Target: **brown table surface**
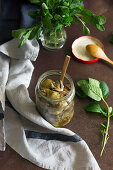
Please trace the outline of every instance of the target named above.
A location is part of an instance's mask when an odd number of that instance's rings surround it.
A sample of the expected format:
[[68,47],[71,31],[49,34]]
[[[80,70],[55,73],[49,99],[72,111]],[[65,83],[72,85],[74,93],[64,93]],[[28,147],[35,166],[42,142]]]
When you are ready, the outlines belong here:
[[[66,28],[67,34],[67,40],[65,46],[61,50],[57,51],[53,51],[53,52],[45,50],[41,45],[40,48],[40,52],[36,62],[33,63],[35,68],[33,74],[29,90],[31,98],[35,101],[34,89],[38,78],[42,73],[48,70],[53,69],[61,69],[64,59],[67,54],[72,56],[68,70],[68,74],[70,74],[73,80],[75,85],[77,81],[83,79],[87,79],[89,76],[98,80],[105,81],[108,85],[110,89],[110,94],[107,100],[110,106],[113,106],[113,66],[101,60],[95,63],[89,64],[82,63],[76,60],[73,56],[71,52],[71,45],[74,40],[78,37],[84,35],[82,32],[82,27],[78,25],[73,25],[70,27]],[[89,104],[90,100],[76,98],[75,99],[75,113],[73,118],[71,122],[67,125],[65,127],[73,131],[85,140],[97,161],[99,165],[102,170],[112,170],[113,168],[113,120],[111,120],[111,125],[109,129],[109,138],[103,155],[100,159],[101,142],[102,138],[100,133],[101,123],[105,122],[105,118],[104,118],[97,114],[86,113],[83,108],[85,104]],[[105,27],[105,31],[101,32],[95,28],[91,26],[89,27],[91,31],[91,35],[96,37],[100,39],[103,43],[105,47],[105,52],[112,60],[113,56],[113,45],[109,43],[110,36],[113,31],[113,0],[88,0],[84,2],[87,9],[89,9],[96,14],[102,14],[106,16],[107,20]],[[8,146],[5,152],[0,152],[0,170],[40,170],[43,168],[40,168],[28,161],[24,159]]]

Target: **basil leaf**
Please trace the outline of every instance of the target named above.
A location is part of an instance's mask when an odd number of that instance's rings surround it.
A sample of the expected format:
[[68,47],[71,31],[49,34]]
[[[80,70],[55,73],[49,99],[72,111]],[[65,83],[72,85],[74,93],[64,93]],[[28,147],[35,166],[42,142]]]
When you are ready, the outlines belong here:
[[87,96],[80,88],[76,87],[75,90],[76,88],[75,93],[75,94],[82,98],[86,98]]
[[49,9],[54,9],[55,4],[55,0],[46,0],[46,3]]
[[102,127],[106,129],[106,125],[105,124],[101,124]]
[[100,31],[104,31],[105,29],[103,25],[96,24],[96,28],[100,30]]
[[99,88],[96,81],[95,85],[93,80],[91,84],[91,80],[90,79],[90,84],[88,81],[84,80],[81,80],[77,82],[77,84],[82,90],[86,95],[93,99],[97,101],[99,101],[103,98],[101,88],[100,90],[100,86]]
[[98,21],[99,24],[102,25],[106,23],[106,19],[105,16],[101,15],[97,15],[99,16],[95,16]]
[[62,12],[62,14],[66,14],[69,13],[69,8],[64,6],[61,6],[60,8]]
[[97,15],[97,16],[92,13],[91,11],[84,9],[80,12],[81,14],[81,16],[84,21],[90,24],[95,26],[95,27],[101,31],[104,31],[105,29],[103,25],[106,21],[106,18],[102,15]]
[[22,28],[24,29],[12,30],[12,36],[16,38],[20,39],[27,33],[28,29],[29,28]]
[[109,107],[109,111],[111,118],[113,115],[113,108],[111,107]]
[[94,15],[91,11],[84,9],[80,12],[81,14],[82,20],[83,20],[88,23],[92,25],[96,25],[95,24],[97,21]]
[[34,19],[38,18],[37,17],[37,16],[41,16],[41,11],[42,10],[38,9],[35,11],[28,12],[28,16],[29,16]]
[[35,27],[34,28],[31,33],[28,39],[30,40],[34,39],[38,39],[40,37],[41,29],[41,25]]
[[112,107],[109,107],[109,112],[112,113],[112,109],[113,111]]
[[103,107],[98,104],[89,104],[85,106],[85,110],[91,112],[100,113],[104,115],[105,116],[107,116],[107,110]]
[[100,87],[100,82],[97,80],[92,78],[88,78],[89,83],[96,86],[96,87]]
[[83,25],[83,31],[86,35],[90,35],[90,31],[88,27],[84,24]]
[[100,87],[102,91],[102,94],[104,99],[108,97],[109,93],[109,88],[105,82],[104,81],[100,81]]
[[36,4],[40,4],[42,2],[39,0],[29,0],[30,2]]
[[48,8],[46,4],[44,3],[42,3],[42,8],[47,10]]
[[105,134],[105,129],[101,130],[101,133],[104,138]]
[[18,46],[19,49],[28,39],[32,31],[31,29],[30,31],[28,31],[21,42]]

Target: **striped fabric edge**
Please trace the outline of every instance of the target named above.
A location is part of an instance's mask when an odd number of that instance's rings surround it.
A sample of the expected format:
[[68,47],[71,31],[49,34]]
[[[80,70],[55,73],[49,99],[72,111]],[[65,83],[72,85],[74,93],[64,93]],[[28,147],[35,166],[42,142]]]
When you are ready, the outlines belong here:
[[51,140],[63,141],[67,142],[71,141],[72,142],[77,142],[82,141],[82,137],[81,139],[78,135],[74,134],[73,136],[63,135],[65,134],[53,133],[42,133],[34,131],[26,130],[25,129],[25,134],[26,138],[39,139],[48,140],[46,141]]

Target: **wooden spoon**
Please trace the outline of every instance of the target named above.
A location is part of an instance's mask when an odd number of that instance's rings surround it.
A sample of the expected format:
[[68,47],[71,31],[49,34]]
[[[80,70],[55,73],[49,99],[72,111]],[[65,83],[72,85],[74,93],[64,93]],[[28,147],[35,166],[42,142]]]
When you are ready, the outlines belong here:
[[63,88],[63,83],[65,74],[70,60],[70,56],[67,55],[64,62],[61,74],[60,79],[61,88]]
[[90,44],[86,46],[86,49],[89,53],[90,54],[94,57],[96,57],[104,60],[108,62],[113,65],[113,61],[108,58],[102,49],[98,46],[94,44]]
[[61,74],[60,79],[62,82],[63,83],[64,78],[68,65],[70,60],[70,56],[67,55],[64,62]]

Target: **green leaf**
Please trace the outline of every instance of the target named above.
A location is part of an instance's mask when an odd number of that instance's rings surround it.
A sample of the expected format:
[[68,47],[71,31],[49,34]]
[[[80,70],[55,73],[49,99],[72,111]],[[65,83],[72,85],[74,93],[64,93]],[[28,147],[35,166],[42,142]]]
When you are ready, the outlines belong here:
[[68,7],[69,6],[69,2],[64,2],[63,5]]
[[109,112],[111,113],[113,109],[111,108],[113,107],[109,107]]
[[58,14],[55,14],[54,17],[55,20],[60,20],[61,18],[62,17]]
[[48,15],[45,17],[46,16],[42,17],[42,19],[44,28],[46,28],[51,29],[52,25],[51,21],[51,17]]
[[69,16],[64,18],[63,19],[63,23],[67,25],[67,26],[70,25],[73,20],[73,18]]
[[75,93],[75,94],[82,98],[86,98],[87,96],[81,89],[76,87],[75,90],[76,88]]
[[77,4],[73,3],[70,5],[70,9],[72,9],[76,7],[76,5]]
[[32,3],[40,5],[39,4],[42,2],[39,0],[28,0]]
[[91,11],[84,9],[80,12],[80,13],[83,20],[88,23],[92,25],[95,25],[93,24],[97,21],[96,20],[93,13]]
[[[103,98],[101,89],[100,88],[99,86],[98,88],[98,84],[96,80],[95,82],[93,78],[93,80],[89,79],[89,81],[83,80],[78,81],[77,84],[82,90],[86,95],[93,99],[97,101],[99,101]],[[90,84],[89,82],[90,80]]]
[[18,46],[19,49],[28,39],[32,31],[31,29],[30,31],[28,31],[24,37],[24,38]]
[[99,24],[102,25],[106,23],[106,19],[105,16],[101,15],[97,15],[99,16],[95,16],[98,21]]
[[62,14],[66,14],[69,13],[69,8],[64,6],[60,6],[62,7],[60,8],[62,12]]
[[102,15],[95,15],[90,11],[85,9],[80,12],[81,14],[82,20],[83,20],[88,23],[94,26],[101,31],[104,31],[105,29],[103,25],[106,21],[105,17]]
[[100,113],[104,115],[105,116],[107,116],[107,112],[106,109],[98,104],[89,104],[85,106],[85,110],[91,112]]
[[96,28],[100,30],[100,31],[104,31],[105,29],[103,25],[96,24]]
[[[70,2],[70,8],[74,8],[79,7],[81,2],[83,1],[80,0],[74,0]],[[82,7],[82,4],[81,5]]]
[[55,32],[57,32],[61,30],[62,28],[62,24],[58,24],[55,28]]
[[102,94],[104,99],[108,97],[109,93],[109,88],[107,84],[103,81],[100,81],[100,87],[102,91]]
[[105,129],[100,131],[102,132],[101,133],[104,138],[105,134]]
[[74,17],[73,23],[76,24],[80,24],[80,19],[79,21],[77,17]]
[[84,10],[84,4],[80,6],[79,6],[76,8],[77,12],[78,13],[79,13]]
[[97,86],[95,87],[100,87],[100,82],[97,80],[92,78],[88,78],[90,84]]
[[38,15],[39,17],[41,14],[41,10],[39,8],[38,10],[30,12],[28,14],[31,18],[36,19]]
[[46,3],[48,7],[48,9],[54,9],[55,5],[55,0],[46,0]]
[[88,27],[84,24],[83,25],[83,31],[86,35],[90,35],[90,31]]
[[101,124],[102,127],[106,129],[106,125],[105,124]]
[[47,5],[44,3],[42,3],[42,8],[44,9],[48,9]]
[[109,107],[109,111],[111,118],[113,115],[113,108],[111,107]]
[[12,30],[12,36],[16,38],[20,39],[27,33],[28,29],[29,28],[22,28],[24,29]]
[[39,39],[41,31],[41,25],[39,23],[39,25],[34,27],[28,39],[30,40],[35,39]]

